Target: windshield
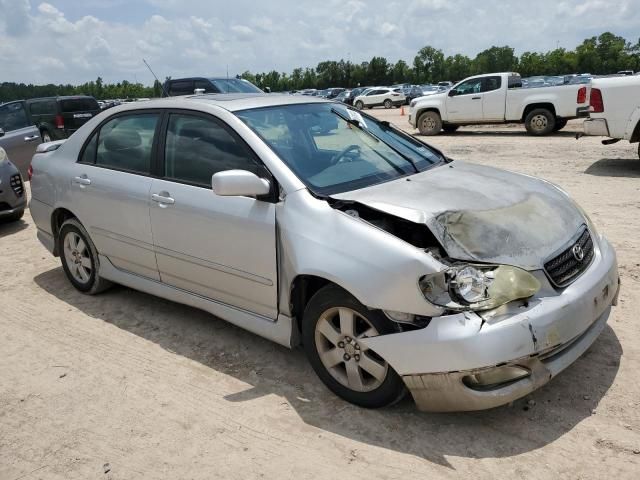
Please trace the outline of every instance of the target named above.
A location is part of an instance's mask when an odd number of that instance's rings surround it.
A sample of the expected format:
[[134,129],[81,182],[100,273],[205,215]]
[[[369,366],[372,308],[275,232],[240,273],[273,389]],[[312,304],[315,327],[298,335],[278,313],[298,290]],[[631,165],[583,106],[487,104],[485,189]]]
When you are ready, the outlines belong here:
[[264,93],[260,89],[251,83],[242,79],[231,78],[227,79],[210,79],[210,82],[222,93]]
[[323,195],[340,193],[385,182],[422,171],[444,160],[439,153],[430,149],[410,136],[395,130],[387,124],[338,103],[315,103],[286,105],[238,111],[236,115],[258,134],[307,186],[313,192]]

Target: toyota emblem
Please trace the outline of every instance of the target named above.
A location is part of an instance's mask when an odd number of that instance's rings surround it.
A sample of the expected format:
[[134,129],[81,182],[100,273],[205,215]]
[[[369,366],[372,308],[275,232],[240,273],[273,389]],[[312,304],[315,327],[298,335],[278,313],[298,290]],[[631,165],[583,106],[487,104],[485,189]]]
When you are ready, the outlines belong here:
[[572,248],[572,252],[575,259],[580,262],[584,259],[584,252],[582,248],[579,244],[577,244]]

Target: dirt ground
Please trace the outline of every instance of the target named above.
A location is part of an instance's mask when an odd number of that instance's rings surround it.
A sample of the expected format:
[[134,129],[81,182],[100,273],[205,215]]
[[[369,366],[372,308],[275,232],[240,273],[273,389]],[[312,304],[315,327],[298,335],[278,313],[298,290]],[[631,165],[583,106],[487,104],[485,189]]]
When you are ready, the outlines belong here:
[[[39,243],[28,211],[21,223],[0,225],[0,479],[117,479],[384,478],[565,479],[640,478],[640,326],[640,162],[634,147],[625,142],[603,147],[597,138],[573,138],[581,123],[573,122],[561,133],[545,138],[528,137],[521,126],[464,127],[458,133],[425,139],[451,157],[535,175],[557,183],[573,195],[617,249],[623,285],[619,303],[602,335],[582,358],[538,392],[511,405],[484,412],[460,414],[420,414],[409,399],[392,408],[367,412],[333,396],[317,379],[300,350],[289,351],[199,311],[121,287],[92,298],[76,292],[66,280],[59,263]],[[406,128],[406,119],[396,109],[374,113]]]

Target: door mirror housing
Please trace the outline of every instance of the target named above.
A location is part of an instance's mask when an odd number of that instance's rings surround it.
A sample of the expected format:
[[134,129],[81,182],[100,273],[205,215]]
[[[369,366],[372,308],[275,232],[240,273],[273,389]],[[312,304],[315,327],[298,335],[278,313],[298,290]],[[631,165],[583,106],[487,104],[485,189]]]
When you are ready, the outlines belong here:
[[212,189],[215,194],[221,196],[244,196],[255,197],[270,194],[271,186],[269,181],[259,177],[251,172],[243,170],[228,170],[216,173],[212,177]]
[[457,91],[453,88],[449,90],[448,95],[448,96],[452,97],[457,95]]
[[5,135],[5,131],[1,128],[0,129],[0,137],[3,137]]

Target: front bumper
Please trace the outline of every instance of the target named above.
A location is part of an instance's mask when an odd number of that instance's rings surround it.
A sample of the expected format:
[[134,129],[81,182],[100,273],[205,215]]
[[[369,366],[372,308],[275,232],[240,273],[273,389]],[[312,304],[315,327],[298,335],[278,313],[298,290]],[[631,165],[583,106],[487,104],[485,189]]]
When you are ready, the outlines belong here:
[[601,136],[609,136],[608,125],[606,119],[588,119],[584,121],[583,125],[584,135]]
[[[561,292],[552,292],[531,301],[528,306],[509,306],[506,313],[494,316],[483,314],[484,318],[470,312],[434,318],[428,326],[422,329],[364,339],[362,343],[386,360],[402,377],[420,409],[427,411],[462,411],[486,409],[502,405],[524,396],[543,385],[577,359],[595,340],[606,324],[611,306],[617,298],[619,281],[615,251],[602,236],[592,264],[576,281]],[[489,388],[470,386],[465,380],[477,374],[497,372],[503,366],[519,366],[529,371],[530,375],[521,379],[496,383]]]
[[26,190],[23,182],[21,187],[23,191],[22,195],[16,194],[11,185],[11,177],[17,175],[18,172],[12,164],[10,167],[2,167],[7,173],[0,171],[0,218],[12,216],[24,210],[27,204],[27,197]]

